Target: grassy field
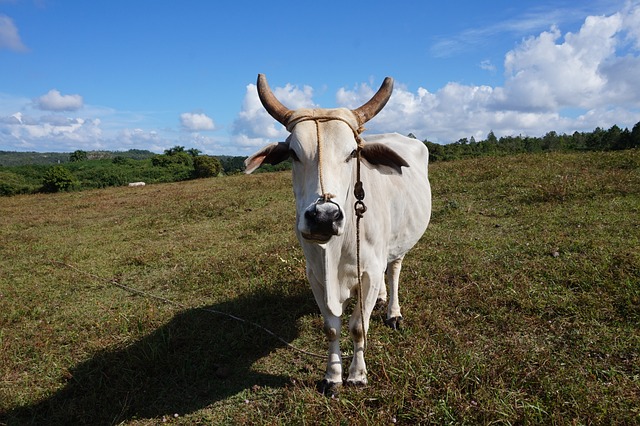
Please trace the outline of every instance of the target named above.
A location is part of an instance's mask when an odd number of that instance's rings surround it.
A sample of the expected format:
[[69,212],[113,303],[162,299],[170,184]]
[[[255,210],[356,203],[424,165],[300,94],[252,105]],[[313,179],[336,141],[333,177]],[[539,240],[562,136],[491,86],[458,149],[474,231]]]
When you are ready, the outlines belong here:
[[[367,355],[370,385],[363,389],[346,388],[333,400],[315,391],[324,369],[324,360],[293,350],[261,329],[216,312],[229,313],[267,328],[294,346],[323,355],[326,349],[322,321],[304,276],[304,260],[292,229],[294,215],[290,173],[286,172],[60,194],[0,198],[0,424],[376,424],[640,424],[640,150],[620,152],[528,155],[437,163],[430,168],[434,203],[432,222],[424,237],[405,260],[400,292],[406,327],[399,333],[386,328],[377,312],[370,330]],[[126,291],[119,284],[167,299],[172,303]],[[351,348],[345,331],[342,347]]]

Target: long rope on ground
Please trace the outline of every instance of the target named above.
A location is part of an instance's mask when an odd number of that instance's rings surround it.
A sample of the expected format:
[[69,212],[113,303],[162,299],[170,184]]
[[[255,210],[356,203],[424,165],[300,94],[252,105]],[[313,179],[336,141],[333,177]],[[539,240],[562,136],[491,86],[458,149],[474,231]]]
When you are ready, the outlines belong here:
[[[154,299],[181,309],[189,309],[190,307],[176,301],[160,296],[142,291],[120,283],[119,280],[102,277],[80,269],[72,265],[62,262],[50,259],[50,263],[61,266],[99,281],[105,282],[110,284],[125,291],[145,298]],[[261,330],[270,335],[291,349],[309,356],[324,359],[325,356],[301,349],[291,344],[284,339],[265,327],[256,323],[239,317],[229,313],[210,308],[198,307],[196,309],[227,317],[239,322],[245,323]]]

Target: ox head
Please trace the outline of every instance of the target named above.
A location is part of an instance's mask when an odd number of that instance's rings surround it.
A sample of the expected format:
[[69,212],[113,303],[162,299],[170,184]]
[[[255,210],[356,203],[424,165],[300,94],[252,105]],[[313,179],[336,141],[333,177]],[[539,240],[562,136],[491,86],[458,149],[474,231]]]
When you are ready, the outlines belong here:
[[357,157],[370,168],[375,168],[387,173],[401,173],[401,166],[409,167],[407,162],[393,150],[382,144],[365,144],[359,136],[362,126],[381,110],[390,98],[393,87],[393,80],[387,77],[378,91],[367,103],[354,110],[342,108],[334,109],[306,109],[290,110],[277,100],[270,89],[263,74],[259,74],[257,82],[258,94],[263,105],[269,114],[286,127],[291,134],[285,142],[274,143],[262,149],[245,160],[245,173],[251,173],[263,163],[275,165],[289,158],[293,158],[293,184],[297,210],[297,230],[307,242],[326,243],[334,236],[343,235],[345,224],[345,209],[353,191]]

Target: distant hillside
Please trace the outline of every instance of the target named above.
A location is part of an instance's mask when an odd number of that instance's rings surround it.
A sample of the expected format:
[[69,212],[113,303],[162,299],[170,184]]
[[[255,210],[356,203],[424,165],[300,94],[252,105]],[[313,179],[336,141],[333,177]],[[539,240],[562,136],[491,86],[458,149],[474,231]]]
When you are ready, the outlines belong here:
[[40,165],[45,165],[63,163],[69,161],[69,153],[50,153],[28,152],[20,152],[0,151],[0,166]]
[[[0,151],[0,166],[42,165],[60,164],[69,162],[71,153],[47,152],[49,153],[29,152]],[[109,159],[117,157],[129,158],[138,160],[150,158],[156,154],[147,150],[132,149],[127,151],[87,151],[87,159]]]

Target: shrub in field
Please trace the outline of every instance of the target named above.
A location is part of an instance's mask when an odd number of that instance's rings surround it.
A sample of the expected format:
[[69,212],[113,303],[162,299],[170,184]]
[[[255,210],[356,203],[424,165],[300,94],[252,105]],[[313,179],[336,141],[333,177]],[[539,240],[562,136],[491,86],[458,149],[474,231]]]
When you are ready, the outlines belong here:
[[222,169],[220,161],[216,158],[211,156],[198,156],[193,158],[194,170],[194,178],[202,178],[213,177],[218,176]]
[[70,156],[70,161],[73,162],[85,161],[88,159],[88,155],[86,151],[80,150],[75,150]]
[[10,172],[0,171],[0,196],[10,196],[20,194],[29,193],[34,189],[27,182],[24,177],[19,175],[15,173]]
[[103,160],[89,160],[79,163],[70,163],[66,166],[78,181],[78,189],[82,190],[86,189],[101,188],[123,185],[127,183],[127,172],[130,168],[125,165],[114,164],[111,159],[105,159]]
[[129,164],[132,160],[129,158],[122,156],[118,155],[120,156],[117,156],[112,159],[112,163],[118,165],[124,165]]
[[117,171],[108,172],[101,176],[98,181],[100,187],[122,186],[128,183],[129,179],[122,173],[120,173],[116,170]]
[[219,156],[218,159],[220,161],[225,174],[230,175],[240,173],[244,168],[244,159],[247,157],[237,156]]
[[73,174],[69,170],[62,166],[54,166],[45,173],[42,183],[42,190],[45,192],[56,192],[70,190],[75,186],[77,182]]
[[152,165],[162,167],[167,167],[178,164],[182,165],[193,166],[193,157],[185,152],[177,152],[172,154],[167,154],[157,155],[152,158]]

